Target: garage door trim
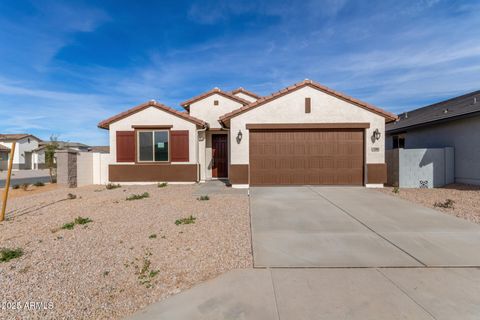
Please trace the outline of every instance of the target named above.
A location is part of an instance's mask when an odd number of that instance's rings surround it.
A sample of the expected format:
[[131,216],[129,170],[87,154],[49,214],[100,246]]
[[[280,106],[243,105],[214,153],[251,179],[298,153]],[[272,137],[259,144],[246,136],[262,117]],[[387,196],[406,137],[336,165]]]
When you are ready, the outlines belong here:
[[297,123],[293,124],[289,123],[275,123],[271,124],[246,124],[246,129],[251,130],[264,130],[287,129],[363,129],[370,128],[370,123]]

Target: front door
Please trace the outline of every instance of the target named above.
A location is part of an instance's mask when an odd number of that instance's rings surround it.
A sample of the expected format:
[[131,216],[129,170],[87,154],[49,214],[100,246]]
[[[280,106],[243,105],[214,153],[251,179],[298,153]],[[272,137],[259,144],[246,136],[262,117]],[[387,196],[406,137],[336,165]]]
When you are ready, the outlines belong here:
[[212,177],[219,178],[224,178],[228,177],[228,148],[227,143],[228,139],[226,134],[216,134],[212,136],[212,158],[213,162],[212,167]]

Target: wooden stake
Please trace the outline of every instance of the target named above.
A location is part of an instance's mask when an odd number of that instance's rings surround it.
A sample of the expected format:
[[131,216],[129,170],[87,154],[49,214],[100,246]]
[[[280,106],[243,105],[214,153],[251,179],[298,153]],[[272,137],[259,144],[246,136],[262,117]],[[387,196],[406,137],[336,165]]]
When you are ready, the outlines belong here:
[[2,208],[0,216],[0,222],[4,221],[8,195],[10,185],[11,175],[13,165],[13,161],[16,143],[15,140],[12,144],[12,146],[10,154],[8,171],[7,178],[5,186],[5,191],[4,191]]

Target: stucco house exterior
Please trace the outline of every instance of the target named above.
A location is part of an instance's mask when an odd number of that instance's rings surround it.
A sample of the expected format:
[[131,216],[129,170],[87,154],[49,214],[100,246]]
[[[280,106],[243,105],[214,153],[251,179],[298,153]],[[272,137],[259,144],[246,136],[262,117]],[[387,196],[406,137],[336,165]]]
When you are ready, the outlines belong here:
[[1,156],[0,154],[0,159],[3,159],[2,162],[8,161],[9,153],[12,146],[13,142],[16,142],[15,152],[13,160],[13,170],[34,169],[33,151],[38,148],[38,146],[41,141],[40,139],[30,134],[0,134],[0,146],[3,146],[3,151]]
[[408,149],[441,148],[453,148],[454,156],[454,182],[480,185],[480,90],[400,114],[397,121],[386,124],[386,150],[401,148]]
[[371,187],[383,186],[386,181],[385,146],[385,123],[397,120],[396,115],[354,98],[330,89],[311,80],[305,80],[265,97],[261,97],[243,88],[228,92],[217,88],[181,103],[185,111],[178,111],[152,100],[100,122],[98,127],[109,130],[110,151],[109,180],[113,182],[158,182],[163,181],[186,182],[200,182],[211,179],[228,179],[233,187],[247,187],[251,185],[363,185]]

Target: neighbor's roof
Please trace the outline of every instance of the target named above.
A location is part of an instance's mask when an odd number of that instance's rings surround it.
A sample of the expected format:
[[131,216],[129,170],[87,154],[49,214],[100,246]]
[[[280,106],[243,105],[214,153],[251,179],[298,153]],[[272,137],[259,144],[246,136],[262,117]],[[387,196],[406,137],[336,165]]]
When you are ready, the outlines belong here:
[[324,86],[311,80],[307,79],[279,91],[268,96],[263,97],[256,101],[224,115],[220,117],[220,121],[224,123],[234,117],[276,99],[281,97],[289,93],[307,86],[309,86],[324,92],[340,99],[356,105],[367,110],[385,117],[387,121],[394,121],[398,117],[394,114],[362,101]]
[[[59,149],[70,148],[88,148],[89,146],[85,144],[77,142],[63,141],[55,141]],[[40,149],[51,143],[51,141],[44,141],[39,143],[39,148],[37,149]]]
[[33,135],[29,134],[0,134],[0,141],[16,141],[24,138],[31,137],[32,137],[40,141],[42,141],[42,140]]
[[243,105],[246,105],[250,103],[250,102],[234,95],[232,93],[223,91],[222,90],[218,88],[214,88],[214,89],[199,95],[181,103],[180,105],[184,107],[184,108],[188,110],[191,104],[201,100],[210,96],[216,94],[220,95],[224,97],[240,103]]
[[109,153],[110,149],[110,147],[108,146],[92,146],[90,151],[92,152]]
[[238,93],[243,93],[247,95],[252,97],[253,98],[257,99],[257,100],[261,98],[262,97],[250,91],[243,88],[244,87],[240,87],[236,89],[230,92],[232,93],[230,94],[234,95]]
[[205,126],[206,124],[204,121],[189,115],[189,114],[184,112],[178,111],[155,101],[153,100],[144,103],[130,109],[100,122],[98,125],[99,128],[108,129],[110,124],[127,117],[133,114],[141,111],[149,107],[153,107],[171,114],[184,119],[200,126]]
[[480,112],[480,90],[456,97],[440,102],[417,109],[403,113],[399,115],[399,120],[386,126],[386,132],[393,132],[411,127],[415,127],[430,124],[439,121],[446,121],[453,120],[459,117],[465,117]]
[[0,145],[0,152],[10,151],[10,148],[6,147],[7,146]]

